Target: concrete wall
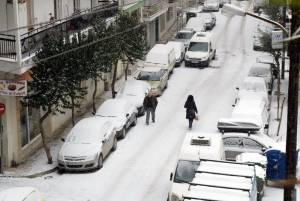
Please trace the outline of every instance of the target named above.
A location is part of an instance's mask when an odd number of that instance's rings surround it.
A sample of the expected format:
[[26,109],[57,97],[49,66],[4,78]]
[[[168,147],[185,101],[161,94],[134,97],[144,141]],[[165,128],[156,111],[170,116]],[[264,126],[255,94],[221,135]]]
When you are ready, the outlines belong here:
[[63,18],[67,17],[73,14],[74,12],[74,7],[73,0],[61,0],[61,16],[59,17]]
[[33,0],[33,5],[32,3],[33,10],[32,8],[33,14],[33,22],[34,24],[38,23],[49,22],[50,18],[49,12],[50,13],[52,13],[53,18],[54,16],[54,1],[52,0]]
[[80,7],[81,11],[83,9],[90,9],[91,7],[91,1],[89,0],[81,0],[80,3]]
[[8,26],[7,28],[7,14],[6,1],[2,1],[4,0],[0,1],[0,31],[7,30]]

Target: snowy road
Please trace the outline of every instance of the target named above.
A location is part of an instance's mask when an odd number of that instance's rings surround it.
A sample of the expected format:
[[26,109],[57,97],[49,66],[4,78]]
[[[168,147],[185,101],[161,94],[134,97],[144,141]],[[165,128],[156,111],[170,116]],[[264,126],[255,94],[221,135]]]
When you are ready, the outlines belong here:
[[217,13],[217,25],[213,30],[217,43],[217,58],[210,68],[198,69],[181,67],[176,69],[170,79],[168,88],[158,100],[157,117],[155,124],[145,125],[145,117],[140,118],[136,127],[132,128],[124,140],[119,141],[117,150],[106,159],[101,170],[93,172],[72,174],[68,173],[61,175],[54,173],[42,178],[32,179],[1,179],[0,184],[1,188],[29,185],[39,188],[46,196],[46,201],[165,201],[170,186],[169,175],[175,165],[176,158],[183,138],[188,129],[183,106],[188,95],[193,93],[198,107],[200,120],[194,124],[193,131],[202,131],[217,132],[216,123],[219,117],[228,117],[231,112],[235,89],[246,75],[259,53],[252,51],[252,37],[257,21],[250,18],[241,18],[237,17],[230,20]]

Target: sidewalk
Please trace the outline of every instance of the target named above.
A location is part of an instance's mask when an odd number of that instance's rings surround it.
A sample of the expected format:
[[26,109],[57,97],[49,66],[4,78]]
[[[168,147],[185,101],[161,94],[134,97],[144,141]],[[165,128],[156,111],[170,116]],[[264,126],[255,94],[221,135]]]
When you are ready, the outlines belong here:
[[[15,168],[11,168],[7,170],[5,170],[3,174],[0,174],[0,177],[18,177],[33,178],[42,176],[48,174],[57,170],[57,156],[60,149],[63,143],[60,138],[54,140],[49,144],[51,152],[53,159],[53,164],[47,164],[47,158],[45,152],[43,148],[40,149],[24,163],[19,165]],[[170,28],[163,36],[160,42],[166,43],[169,39],[173,37],[176,32],[177,25],[175,20],[175,22]],[[111,91],[106,91],[100,96],[95,99],[96,105],[96,109],[106,100],[112,97],[111,95]],[[72,122],[60,131],[61,134],[60,137],[66,137],[72,127]],[[92,106],[87,111],[87,112],[80,116],[76,117],[76,122],[84,118],[92,116]],[[116,89],[120,88],[120,87],[124,82],[124,74],[116,83]],[[143,62],[141,61],[136,62],[136,67],[142,66]],[[132,79],[131,75],[128,75],[128,79]],[[134,67],[132,74],[135,69]]]

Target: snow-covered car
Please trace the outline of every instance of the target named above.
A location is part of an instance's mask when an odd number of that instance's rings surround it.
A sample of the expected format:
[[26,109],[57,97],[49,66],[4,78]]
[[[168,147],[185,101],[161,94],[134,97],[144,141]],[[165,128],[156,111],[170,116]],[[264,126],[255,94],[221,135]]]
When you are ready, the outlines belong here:
[[240,133],[224,133],[223,136],[223,140],[226,160],[236,160],[236,156],[242,153],[264,153],[267,149],[272,148],[277,148],[282,151],[283,147],[274,140],[265,134],[261,133],[254,134]]
[[0,201],[43,201],[45,200],[43,194],[37,189],[33,187],[13,187],[15,188],[11,188],[1,191],[0,194]]
[[263,99],[263,98],[259,96],[255,98],[253,97],[249,98],[244,98],[240,100],[233,110],[230,118],[223,118],[219,119],[217,125],[218,129],[222,132],[231,132],[229,131],[238,132],[243,132],[254,133],[259,131],[264,133],[264,129],[268,127],[269,113],[267,109],[268,105]]
[[184,58],[185,52],[185,47],[183,42],[175,41],[170,41],[165,45],[169,46],[174,49],[175,53],[176,63],[175,62],[175,67],[176,67],[180,66]]
[[138,111],[138,115],[142,115],[144,114],[143,101],[145,97],[149,92],[151,88],[150,84],[144,81],[138,80],[127,80],[118,92],[116,97],[119,98],[128,100],[131,103],[136,107]]
[[64,142],[58,154],[58,167],[61,172],[66,170],[73,171],[78,171],[96,169],[100,169],[103,165],[103,161],[106,156],[112,151],[116,150],[117,146],[117,141],[116,132],[111,121],[97,116],[94,117],[84,118],[77,123],[71,130],[65,139],[61,138]]
[[271,94],[273,86],[273,81],[274,81],[272,73],[271,65],[270,64],[256,63],[252,65],[248,73],[248,76],[251,77],[259,77],[264,78],[266,83],[267,83],[268,89],[268,93]]
[[218,12],[219,10],[219,0],[205,0],[203,7],[203,11],[214,11]]
[[163,69],[158,67],[145,67],[137,70],[134,77],[135,77],[135,79],[144,81],[148,82],[151,86],[151,90],[154,94],[158,96],[162,95],[164,89],[166,89],[168,84],[168,80],[169,74],[167,69]]
[[191,28],[184,28],[177,32],[177,33],[175,37],[175,41],[183,42],[186,49],[189,45],[190,40],[196,32]]
[[254,97],[259,96],[263,97],[264,100],[268,105],[269,101],[268,90],[267,85],[264,78],[260,77],[251,77],[247,76],[243,81],[240,87],[237,87],[237,92],[235,100],[235,104],[243,97],[248,96],[248,100],[251,96]]
[[216,17],[214,13],[208,12],[203,12],[205,13],[201,12],[203,13],[198,13],[198,15],[197,16],[202,18],[204,19],[204,23],[206,28],[206,30],[210,30],[213,29],[213,28],[216,24]]
[[125,138],[127,131],[130,126],[135,126],[137,123],[137,116],[138,112],[135,106],[125,99],[109,99],[100,105],[95,114],[96,116],[100,116],[100,117],[111,121],[117,133],[117,137],[122,139]]
[[193,17],[189,19],[185,27],[188,28],[192,29],[197,32],[202,32],[206,31],[206,27],[204,23],[204,19],[203,19],[200,17]]

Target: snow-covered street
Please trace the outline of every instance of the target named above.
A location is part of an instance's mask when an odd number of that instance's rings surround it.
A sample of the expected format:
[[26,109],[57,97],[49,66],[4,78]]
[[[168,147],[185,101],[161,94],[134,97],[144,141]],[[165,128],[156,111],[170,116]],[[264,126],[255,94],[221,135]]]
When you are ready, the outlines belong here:
[[[252,36],[258,21],[249,17],[245,18],[237,17],[228,19],[219,12],[217,16],[216,26],[212,31],[216,40],[216,47],[217,56],[210,67],[202,69],[184,67],[183,63],[181,67],[175,69],[170,78],[168,86],[162,96],[158,98],[158,105],[156,113],[156,122],[146,126],[145,121],[145,116],[139,118],[136,126],[130,129],[125,139],[118,141],[118,146],[116,151],[112,153],[105,159],[103,169],[96,171],[81,173],[69,173],[59,174],[55,172],[45,176],[33,179],[11,178],[1,178],[0,183],[0,190],[20,186],[32,186],[36,187],[45,194],[46,201],[166,201],[170,186],[169,175],[173,170],[182,141],[188,129],[188,122],[185,118],[184,102],[189,94],[193,94],[199,113],[199,120],[194,123],[192,131],[199,132],[203,131],[218,132],[216,125],[219,118],[230,116],[237,87],[247,74],[250,67],[256,61],[256,57],[263,54],[252,50]],[[264,201],[282,201],[282,190],[267,188],[265,194]]]

